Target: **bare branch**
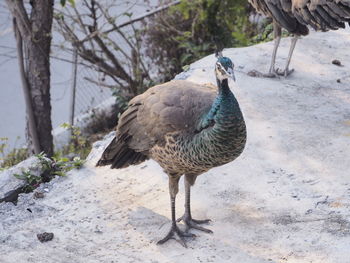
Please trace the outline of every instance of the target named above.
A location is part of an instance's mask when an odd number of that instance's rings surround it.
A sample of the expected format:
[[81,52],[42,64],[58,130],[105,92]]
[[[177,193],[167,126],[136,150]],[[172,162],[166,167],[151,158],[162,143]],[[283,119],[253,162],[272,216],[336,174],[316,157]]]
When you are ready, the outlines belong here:
[[182,1],[175,1],[166,5],[160,6],[162,7],[157,8],[151,12],[148,13],[137,17],[129,21],[113,27],[110,29],[102,33],[109,33],[117,29],[119,29],[126,26],[142,20],[146,18],[147,17],[154,15],[171,7],[172,6],[179,4]]
[[[111,89],[117,88],[119,86],[113,85],[109,85],[103,82],[94,80],[88,77],[84,77],[84,79],[99,86],[105,87]],[[133,95],[126,91],[125,90],[124,86],[121,87],[124,89],[118,89],[119,94],[125,97],[130,97]]]
[[14,0],[5,0],[10,11],[12,15],[12,16],[17,18],[16,25],[17,23],[17,27],[21,34],[21,36],[26,38],[31,37],[31,25],[27,12],[25,8],[22,0],[12,1]]
[[117,76],[131,84],[133,84],[133,82],[132,78],[128,75],[120,64],[117,59],[113,54],[107,47],[98,35],[96,34],[94,38],[94,39],[100,47],[105,54],[111,61],[114,65],[116,69],[116,76]]
[[[142,51],[142,40],[139,32],[132,24],[130,35],[122,31],[116,23],[116,17],[111,15],[109,12],[114,5],[112,4],[106,6],[95,0],[82,0],[83,8],[74,8],[70,15],[66,16],[62,19],[56,17],[61,32],[65,39],[69,41],[73,46],[77,48],[79,56],[99,71],[104,73],[118,83],[121,88],[129,94],[137,95],[143,88],[145,79],[152,80],[148,72]],[[165,9],[179,2],[178,0],[171,4],[151,12],[151,15]],[[113,28],[113,31],[103,31],[106,25]],[[76,32],[72,26],[75,22],[78,26],[79,32]],[[142,16],[142,19],[149,15],[149,14]],[[129,22],[123,26],[130,25]]]

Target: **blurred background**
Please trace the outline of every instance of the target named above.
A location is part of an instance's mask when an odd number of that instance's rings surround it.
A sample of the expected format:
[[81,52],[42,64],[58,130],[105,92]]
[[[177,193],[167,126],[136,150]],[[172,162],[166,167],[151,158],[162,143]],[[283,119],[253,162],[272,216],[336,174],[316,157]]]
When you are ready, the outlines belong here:
[[[193,62],[215,51],[216,47],[225,48],[246,46],[271,40],[272,26],[271,21],[255,13],[253,9],[246,0],[185,0],[179,1],[143,0],[123,1],[105,0],[101,1],[87,0],[77,0],[73,1],[55,1],[50,60],[51,66],[51,89],[52,125],[54,129],[65,123],[75,124],[70,120],[90,111],[103,102],[111,98],[116,102],[112,116],[103,116],[104,112],[94,113],[97,120],[106,119],[103,123],[99,123],[84,131],[87,136],[108,130],[116,125],[118,114],[124,110],[130,98],[145,91],[148,87],[170,80],[177,74],[184,70]],[[23,158],[27,156],[26,143],[26,112],[18,66],[16,44],[12,27],[12,17],[5,2],[0,2],[0,81],[1,85],[0,106],[0,158],[4,159],[8,154],[21,155],[12,158]],[[30,11],[30,1],[24,1],[25,7]],[[91,142],[97,138],[89,138],[85,140]]]

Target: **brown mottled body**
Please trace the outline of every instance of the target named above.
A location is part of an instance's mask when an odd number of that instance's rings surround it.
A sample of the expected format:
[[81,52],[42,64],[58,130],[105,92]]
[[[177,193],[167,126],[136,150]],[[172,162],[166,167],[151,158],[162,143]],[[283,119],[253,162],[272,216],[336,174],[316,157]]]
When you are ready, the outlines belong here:
[[[232,161],[241,154],[244,148],[246,137],[246,133],[245,126],[242,125],[237,128],[231,127],[237,136],[236,138],[222,138],[223,141],[227,141],[225,145],[215,144],[208,144],[207,147],[198,147],[198,149],[192,146],[186,147],[185,142],[191,143],[196,135],[184,135],[177,133],[173,133],[166,136],[166,143],[162,146],[155,145],[150,151],[149,157],[157,161],[167,174],[187,174],[198,175],[203,173],[214,167],[226,164]],[[178,137],[186,137],[180,139]],[[215,138],[212,139],[214,142]]]
[[[136,164],[150,158],[158,162],[167,174],[180,176],[186,174],[201,174],[216,166],[233,161],[243,150],[245,143],[245,126],[231,128],[237,130],[236,134],[242,136],[222,138],[228,142],[225,147],[208,144],[209,149],[200,149],[195,153],[193,148],[184,149],[184,144],[189,143],[198,135],[196,129],[201,117],[208,112],[217,94],[217,87],[211,84],[199,85],[189,81],[181,80],[177,80],[153,87],[130,101],[128,108],[121,117],[117,129],[118,139],[113,141],[103,154],[99,164],[112,164],[112,168],[121,168],[132,164]],[[134,155],[140,155],[144,156],[136,159],[131,158],[124,163],[118,163],[120,154],[117,153],[122,150],[121,145],[127,145],[128,149],[134,151]]]
[[[217,94],[217,88],[211,84],[199,85],[189,81],[181,80],[175,80],[150,88],[144,93],[133,98],[129,103],[128,108],[122,115],[118,124],[117,129],[118,138],[111,145],[103,154],[99,164],[112,164],[112,168],[120,168],[141,162],[148,158],[159,160],[162,167],[166,172],[174,172],[174,169],[167,168],[168,164],[162,159],[168,161],[172,160],[178,163],[182,162],[180,159],[181,154],[178,153],[168,157],[171,152],[177,151],[171,147],[175,146],[176,134],[184,136],[189,136],[194,135],[196,128],[194,124],[198,123],[203,114],[208,112]],[[144,156],[144,158],[137,159],[120,162],[118,152],[122,152],[123,148],[122,145],[127,147],[131,150]]]

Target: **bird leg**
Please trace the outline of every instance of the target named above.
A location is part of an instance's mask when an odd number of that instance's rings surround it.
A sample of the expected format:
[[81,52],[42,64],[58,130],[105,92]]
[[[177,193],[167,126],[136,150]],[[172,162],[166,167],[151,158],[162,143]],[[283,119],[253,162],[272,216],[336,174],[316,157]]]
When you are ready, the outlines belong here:
[[273,22],[274,42],[274,47],[271,60],[270,68],[268,73],[262,73],[256,70],[251,70],[253,71],[248,72],[248,75],[254,77],[262,77],[273,78],[278,76],[278,72],[276,71],[275,66],[277,52],[281,39],[282,30],[280,26],[275,22]]
[[171,176],[169,176],[169,189],[170,195],[171,205],[172,223],[171,228],[167,235],[162,239],[157,242],[157,244],[162,244],[169,240],[170,239],[175,239],[175,235],[176,236],[180,239],[176,239],[180,244],[186,248],[187,248],[186,242],[185,242],[184,238],[187,237],[195,237],[195,235],[190,233],[185,232],[179,229],[177,225],[176,226],[175,213],[175,203],[176,195],[178,192],[178,182],[180,178],[180,176],[179,176],[175,178]]
[[274,42],[275,42],[273,51],[271,61],[269,72],[270,73],[266,74],[266,77],[276,77],[276,71],[275,67],[277,52],[281,39],[281,35],[282,31],[281,27],[277,25],[278,24],[274,22],[273,24],[274,32]]
[[296,43],[299,37],[296,35],[295,34],[291,41],[291,44],[289,52],[285,69],[282,71],[278,69],[277,71],[276,71],[278,75],[281,75],[286,77],[291,74],[294,70],[294,69],[289,70],[289,67],[293,53],[294,49],[295,49]]
[[200,226],[198,225],[201,224],[207,223],[211,221],[210,219],[200,220],[193,219],[191,215],[190,200],[190,195],[191,185],[193,185],[195,180],[195,177],[190,175],[185,175],[185,181],[184,179],[185,187],[185,212],[183,216],[176,220],[179,222],[183,220],[186,226],[185,232],[188,232],[190,228],[193,228],[208,233],[212,233],[214,232],[210,230]]

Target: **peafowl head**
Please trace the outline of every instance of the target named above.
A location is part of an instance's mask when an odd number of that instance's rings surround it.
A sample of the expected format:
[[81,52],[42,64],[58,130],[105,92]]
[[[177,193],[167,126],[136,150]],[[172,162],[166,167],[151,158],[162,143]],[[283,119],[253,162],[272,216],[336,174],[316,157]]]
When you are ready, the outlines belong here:
[[235,81],[234,69],[234,65],[230,58],[221,56],[219,56],[217,62],[216,61],[215,71],[216,77],[220,82],[224,80],[225,79],[231,78]]

